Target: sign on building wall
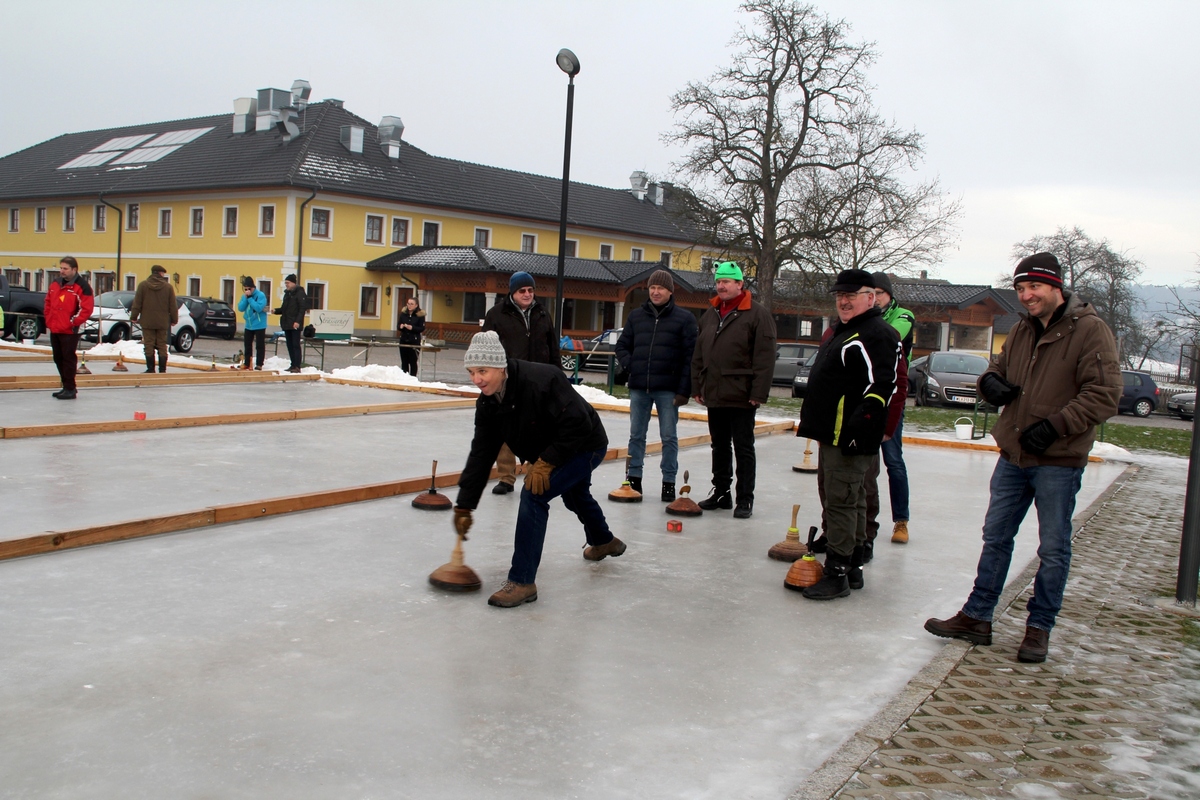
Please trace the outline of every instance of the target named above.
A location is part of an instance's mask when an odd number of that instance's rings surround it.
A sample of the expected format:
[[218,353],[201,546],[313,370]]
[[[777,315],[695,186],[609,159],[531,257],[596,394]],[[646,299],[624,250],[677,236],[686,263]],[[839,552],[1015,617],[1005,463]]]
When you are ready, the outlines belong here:
[[332,339],[350,338],[353,332],[355,315],[353,311],[345,311],[325,310],[321,309],[309,311],[309,319],[319,338]]

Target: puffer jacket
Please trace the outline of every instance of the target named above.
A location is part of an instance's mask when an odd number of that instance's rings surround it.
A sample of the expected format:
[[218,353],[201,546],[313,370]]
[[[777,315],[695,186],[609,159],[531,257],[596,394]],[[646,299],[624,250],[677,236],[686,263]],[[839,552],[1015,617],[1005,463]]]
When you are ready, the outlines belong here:
[[280,317],[280,327],[284,330],[294,330],[293,325],[297,323],[302,329],[304,317],[307,312],[307,298],[305,290],[298,285],[293,289],[285,290],[281,306],[275,311]]
[[243,313],[245,330],[264,330],[267,326],[267,316],[266,312],[267,300],[262,290],[255,289],[250,296],[242,295],[237,306],[238,311]]
[[502,444],[506,444],[521,462],[535,463],[540,457],[557,468],[579,454],[607,447],[608,439],[602,423],[595,411],[570,384],[560,367],[508,359],[503,399],[480,395],[476,405],[474,436],[467,462],[460,477],[456,507],[468,509],[476,508]]
[[168,330],[178,323],[178,303],[174,289],[164,274],[152,273],[150,277],[143,281],[138,285],[130,311],[131,322],[140,322],[143,329],[156,330]]
[[[1022,389],[1018,398],[1004,408],[992,434],[1005,457],[1019,467],[1050,465],[1084,467],[1094,441],[1096,426],[1116,414],[1123,387],[1114,335],[1092,306],[1070,291],[1063,291],[1066,309],[1038,338],[1034,321],[1024,314],[1008,336],[1001,351],[980,378],[993,372]],[[1045,418],[1051,421],[1060,436],[1041,457],[1022,451],[1019,440],[1022,431]]]
[[401,311],[398,317],[397,325],[412,325],[411,329],[398,328],[398,334],[399,344],[419,345],[425,326],[425,313],[423,309],[418,308],[411,314],[405,309]]
[[43,311],[46,326],[51,334],[72,334],[78,332],[78,328],[89,318],[94,308],[94,297],[90,284],[78,273],[72,282],[64,283],[61,278],[53,280],[46,294]]
[[914,342],[914,335],[915,317],[912,312],[899,306],[894,298],[887,307],[881,311],[886,322],[896,329],[901,340],[906,359],[911,361],[911,354]]
[[802,407],[797,436],[810,438],[827,445],[840,447],[845,455],[872,455],[878,451],[888,424],[888,411],[894,396],[898,363],[903,357],[898,331],[884,321],[880,309],[872,308],[845,322],[836,322],[828,339],[823,339],[809,376],[809,387]]
[[661,309],[648,300],[630,314],[615,348],[616,356],[622,367],[629,373],[628,388],[650,392],[669,391],[687,398],[691,391],[691,363],[699,329],[695,317],[691,312],[676,305],[672,297]]
[[722,318],[719,312],[720,298],[709,300],[713,307],[705,311],[698,322],[698,337],[692,360],[692,396],[701,396],[706,407],[725,407],[748,408],[754,407],[750,400],[765,403],[769,397],[776,355],[776,330],[773,319],[765,307],[753,302],[749,291],[744,291],[737,307]]
[[529,311],[529,326],[525,323],[522,313],[512,300],[511,295],[507,296],[489,310],[485,317],[481,331],[495,331],[499,336],[508,358],[547,364],[560,364],[559,344],[554,335],[554,326],[546,309],[536,299]]

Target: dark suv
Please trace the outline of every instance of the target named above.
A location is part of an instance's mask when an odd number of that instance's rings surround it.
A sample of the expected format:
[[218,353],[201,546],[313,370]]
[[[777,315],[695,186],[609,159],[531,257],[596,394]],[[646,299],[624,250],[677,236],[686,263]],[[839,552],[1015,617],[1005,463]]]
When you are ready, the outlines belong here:
[[1160,392],[1153,378],[1148,374],[1132,371],[1122,371],[1123,385],[1123,391],[1119,402],[1118,413],[1132,413],[1140,417],[1147,417],[1157,408],[1160,398]]
[[237,325],[235,312],[232,307],[222,300],[203,297],[181,296],[179,300],[186,304],[197,326],[197,335],[219,337],[229,340],[235,338]]

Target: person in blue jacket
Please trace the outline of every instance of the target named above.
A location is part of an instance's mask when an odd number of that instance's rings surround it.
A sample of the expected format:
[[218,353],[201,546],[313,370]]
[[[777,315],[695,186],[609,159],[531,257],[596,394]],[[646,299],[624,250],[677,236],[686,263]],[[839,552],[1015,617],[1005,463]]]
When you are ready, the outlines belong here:
[[256,288],[254,280],[247,276],[242,278],[243,294],[237,305],[238,311],[243,312],[244,324],[244,364],[241,369],[250,370],[252,351],[255,355],[254,370],[262,370],[265,357],[265,332],[267,324],[267,299],[263,292]]

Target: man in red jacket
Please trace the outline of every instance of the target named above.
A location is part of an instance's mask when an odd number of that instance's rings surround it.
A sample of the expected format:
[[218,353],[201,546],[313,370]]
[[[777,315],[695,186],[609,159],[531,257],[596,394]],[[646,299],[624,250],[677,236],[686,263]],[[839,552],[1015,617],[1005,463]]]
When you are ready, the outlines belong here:
[[52,395],[59,399],[76,399],[76,385],[77,356],[76,351],[80,336],[78,329],[90,316],[94,307],[93,293],[89,284],[79,273],[78,263],[74,257],[64,256],[59,263],[60,276],[51,285],[47,292],[44,307],[44,320],[49,331],[53,356],[62,384],[62,389]]

